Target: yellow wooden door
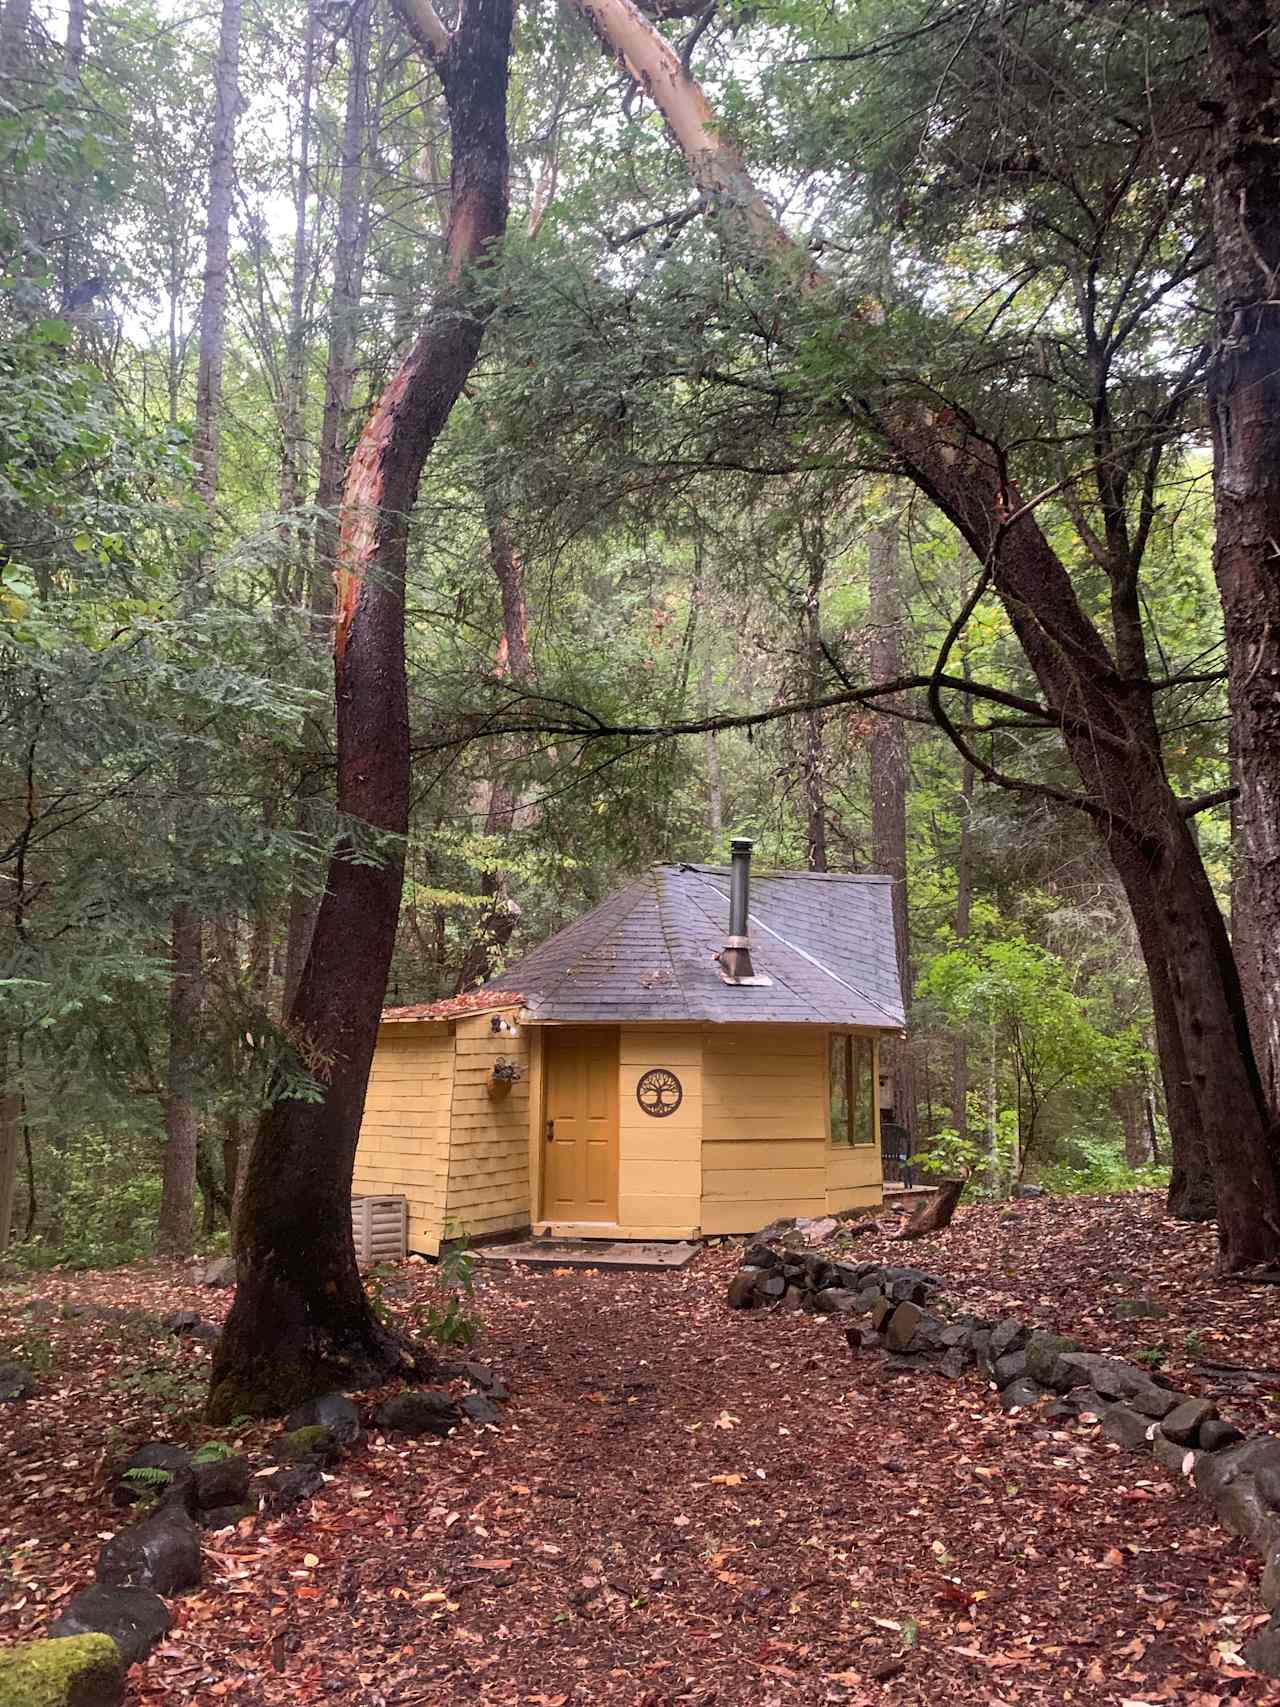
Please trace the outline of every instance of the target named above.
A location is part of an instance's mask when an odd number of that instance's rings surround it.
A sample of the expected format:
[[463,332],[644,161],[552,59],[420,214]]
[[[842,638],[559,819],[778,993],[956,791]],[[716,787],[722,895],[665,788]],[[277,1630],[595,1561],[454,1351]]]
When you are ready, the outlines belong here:
[[616,1028],[550,1028],[544,1033],[546,1049],[544,1127],[543,1215],[546,1220],[614,1223],[618,1212],[618,1103],[619,1035]]

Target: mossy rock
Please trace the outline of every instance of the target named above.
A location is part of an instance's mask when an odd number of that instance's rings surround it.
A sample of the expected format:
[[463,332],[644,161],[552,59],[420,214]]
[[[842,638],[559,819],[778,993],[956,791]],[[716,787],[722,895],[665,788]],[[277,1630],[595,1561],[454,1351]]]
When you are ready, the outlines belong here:
[[334,1462],[341,1454],[341,1446],[331,1429],[321,1423],[298,1428],[283,1434],[278,1438],[277,1451],[279,1457],[290,1462]]
[[1059,1356],[1080,1350],[1077,1342],[1069,1337],[1036,1330],[1030,1336],[1026,1345],[1026,1374],[1043,1386],[1052,1386],[1054,1374]]
[[104,1634],[89,1634],[67,1638],[39,1641],[0,1652],[0,1707],[119,1707],[124,1699],[124,1673],[120,1654],[114,1641]]

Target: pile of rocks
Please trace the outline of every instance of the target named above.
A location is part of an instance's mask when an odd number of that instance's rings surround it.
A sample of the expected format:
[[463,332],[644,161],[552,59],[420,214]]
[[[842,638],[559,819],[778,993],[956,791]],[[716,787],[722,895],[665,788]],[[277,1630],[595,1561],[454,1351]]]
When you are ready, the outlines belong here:
[[1161,1376],[1118,1357],[1089,1352],[1069,1338],[1033,1329],[1016,1318],[986,1318],[958,1312],[937,1296],[940,1280],[919,1270],[864,1263],[845,1265],[810,1251],[780,1250],[760,1239],[746,1250],[744,1265],[729,1282],[728,1303],[733,1309],[768,1307],[850,1318],[844,1332],[853,1350],[881,1352],[883,1373],[898,1376],[926,1369],[956,1380],[975,1370],[994,1383],[1005,1410],[1044,1406],[1045,1420],[1099,1423],[1102,1437],[1128,1450],[1149,1453],[1171,1473],[1187,1476],[1224,1525],[1263,1559],[1262,1598],[1273,1617],[1243,1651],[1245,1661],[1258,1670],[1280,1678],[1280,1438],[1262,1434],[1246,1440],[1210,1400],[1177,1391]]
[[909,1302],[918,1306],[940,1287],[942,1281],[918,1269],[867,1262],[848,1264],[832,1260],[816,1252],[776,1249],[761,1239],[745,1250],[744,1265],[730,1282],[728,1300],[730,1307],[742,1310],[762,1305],[821,1314],[868,1316],[877,1304]]

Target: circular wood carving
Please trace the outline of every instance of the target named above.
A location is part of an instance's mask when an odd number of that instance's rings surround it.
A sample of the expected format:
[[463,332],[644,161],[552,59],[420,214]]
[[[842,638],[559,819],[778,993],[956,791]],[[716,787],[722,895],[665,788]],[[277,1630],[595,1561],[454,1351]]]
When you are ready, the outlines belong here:
[[646,1071],[640,1078],[637,1085],[637,1101],[644,1112],[654,1117],[665,1117],[674,1113],[679,1107],[683,1099],[683,1090],[679,1078],[668,1069],[654,1068]]

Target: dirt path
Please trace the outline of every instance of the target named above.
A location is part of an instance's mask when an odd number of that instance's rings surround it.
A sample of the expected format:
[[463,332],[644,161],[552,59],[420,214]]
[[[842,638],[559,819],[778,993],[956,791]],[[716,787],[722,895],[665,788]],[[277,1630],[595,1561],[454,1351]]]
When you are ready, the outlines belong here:
[[[711,1249],[682,1275],[485,1274],[486,1355],[509,1376],[515,1395],[502,1431],[466,1430],[445,1442],[371,1440],[308,1511],[213,1543],[205,1590],[180,1602],[173,1635],[134,1678],[136,1703],[344,1701],[354,1707],[481,1704],[767,1707],[806,1703],[1280,1703],[1280,1691],[1232,1662],[1259,1611],[1255,1566],[1162,1472],[1079,1431],[1055,1432],[1030,1414],[1003,1415],[981,1383],[878,1375],[874,1359],[853,1357],[834,1322],[726,1312],[720,1299],[735,1253]],[[1203,1320],[1125,1323],[1117,1348],[1225,1334],[1205,1267],[1205,1236],[1163,1229],[1149,1199],[1080,1211],[1073,1241],[1046,1204],[967,1217],[929,1259],[958,1276],[954,1295],[972,1305],[985,1283],[968,1265],[979,1247],[998,1260],[997,1228],[1019,1247],[1027,1315],[1080,1327],[1100,1346],[1112,1289],[1152,1286],[1174,1256],[1178,1283]],[[19,1467],[0,1504],[0,1554],[11,1564],[0,1613],[5,1636],[43,1627],[49,1606],[84,1578],[108,1512],[87,1490],[104,1418],[85,1404],[90,1386],[112,1380],[110,1352],[75,1323],[54,1326],[57,1396],[0,1417],[5,1463]],[[120,1299],[123,1283],[153,1308],[210,1304],[171,1270],[55,1281],[47,1292]],[[1238,1295],[1228,1347],[1236,1356],[1273,1334],[1256,1294]],[[1080,1260],[1070,1307],[1048,1292],[1051,1268]],[[405,1292],[430,1286],[430,1271],[408,1267],[397,1282]]]

